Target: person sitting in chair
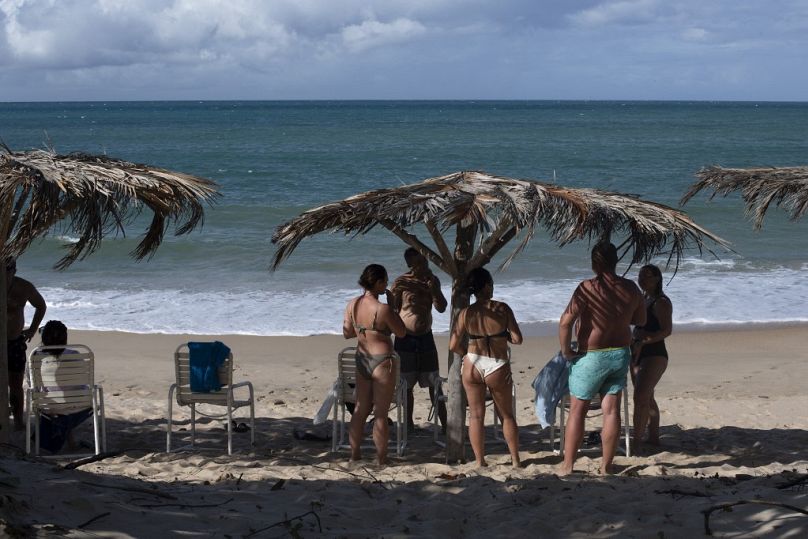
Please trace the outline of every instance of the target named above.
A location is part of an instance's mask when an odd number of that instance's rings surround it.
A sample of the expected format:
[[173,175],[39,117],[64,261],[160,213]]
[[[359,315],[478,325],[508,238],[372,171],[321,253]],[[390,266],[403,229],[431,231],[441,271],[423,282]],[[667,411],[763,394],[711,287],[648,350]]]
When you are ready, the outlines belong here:
[[[75,442],[73,435],[73,430],[86,419],[92,415],[92,409],[88,408],[73,413],[56,415],[42,414],[40,421],[40,447],[54,453],[59,452],[66,442],[71,450],[77,449],[80,445]],[[67,346],[68,338],[67,327],[61,321],[51,320],[42,328],[41,335],[42,346]],[[59,359],[63,354],[75,353],[75,351],[65,348],[45,350],[50,355]],[[59,387],[60,391],[67,388]],[[45,387],[46,392],[49,387]]]

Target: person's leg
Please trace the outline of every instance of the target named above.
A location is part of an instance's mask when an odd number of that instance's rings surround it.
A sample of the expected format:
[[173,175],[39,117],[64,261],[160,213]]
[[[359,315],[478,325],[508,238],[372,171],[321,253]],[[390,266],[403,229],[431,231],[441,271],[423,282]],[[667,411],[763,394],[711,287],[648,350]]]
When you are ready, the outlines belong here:
[[24,372],[8,371],[9,383],[9,397],[14,423],[14,430],[22,430],[25,428],[24,413],[24,395],[23,386]]
[[414,384],[410,385],[408,382],[407,387],[407,427],[408,431],[412,432],[415,428],[413,416],[414,408]]
[[[436,404],[436,410],[432,413],[437,413],[442,428],[445,434],[447,422],[447,416],[446,403],[440,399]],[[435,403],[436,391],[434,385],[429,385],[429,393],[431,402]]]
[[482,467],[487,466],[484,456],[484,427],[483,423],[485,412],[485,386],[484,382],[470,360],[463,358],[462,378],[463,386],[467,397],[470,414],[469,425],[468,429],[469,435],[469,440],[473,450],[475,457],[478,466]]
[[[639,453],[647,425],[651,437],[655,436],[658,443],[659,415],[658,408],[654,399],[654,390],[666,369],[668,361],[664,356],[643,357],[641,362],[636,369],[631,369],[634,373],[634,414],[633,419],[634,431],[632,446]],[[649,425],[649,419],[653,426]]]
[[585,418],[589,408],[590,400],[582,400],[574,396],[570,396],[570,409],[565,430],[564,461],[561,466],[559,471],[559,475],[567,475],[572,473],[575,460],[583,438],[584,432]]
[[373,426],[373,437],[377,453],[377,464],[382,465],[387,464],[387,457],[389,438],[389,428],[387,420],[391,401],[392,401],[396,385],[395,372],[392,360],[386,360],[377,366],[373,372],[372,389],[375,420]]
[[372,391],[372,382],[357,374],[356,381],[356,402],[350,423],[349,432],[349,438],[351,449],[351,461],[358,460],[361,458],[361,444],[364,437],[364,424],[373,406]]
[[622,392],[615,394],[607,394],[602,396],[601,404],[601,408],[603,416],[603,427],[601,432],[602,454],[601,474],[611,474],[612,464],[619,440],[619,436],[621,424],[620,407]]
[[489,389],[493,398],[495,407],[499,412],[502,423],[503,433],[511,455],[513,467],[521,467],[521,463],[519,453],[519,445],[518,426],[513,413],[513,405],[512,382],[510,365],[498,369],[485,378],[485,382]]

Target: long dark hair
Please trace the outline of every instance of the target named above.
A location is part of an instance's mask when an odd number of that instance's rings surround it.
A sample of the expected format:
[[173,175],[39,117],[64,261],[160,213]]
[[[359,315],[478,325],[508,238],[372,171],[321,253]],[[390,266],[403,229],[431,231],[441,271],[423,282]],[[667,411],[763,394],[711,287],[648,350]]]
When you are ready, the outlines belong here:
[[651,272],[658,279],[657,286],[654,292],[655,296],[659,297],[663,295],[662,274],[661,270],[656,265],[652,264],[648,264],[641,267],[639,271],[647,270]]
[[386,279],[388,275],[384,266],[377,264],[371,264],[366,266],[361,275],[357,283],[366,290],[371,290],[376,283]]
[[468,290],[471,294],[477,295],[483,288],[490,283],[493,283],[493,279],[490,273],[485,269],[481,267],[472,270],[469,274],[466,282]]

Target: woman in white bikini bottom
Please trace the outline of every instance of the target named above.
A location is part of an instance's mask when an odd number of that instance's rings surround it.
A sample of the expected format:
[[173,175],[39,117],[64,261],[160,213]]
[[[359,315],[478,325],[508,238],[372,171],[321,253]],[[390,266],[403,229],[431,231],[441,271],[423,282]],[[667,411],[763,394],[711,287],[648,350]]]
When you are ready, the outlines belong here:
[[[466,357],[469,361],[479,373],[482,378],[484,378],[501,368],[509,364],[510,361],[467,352]],[[462,365],[461,367],[461,374],[462,372]]]

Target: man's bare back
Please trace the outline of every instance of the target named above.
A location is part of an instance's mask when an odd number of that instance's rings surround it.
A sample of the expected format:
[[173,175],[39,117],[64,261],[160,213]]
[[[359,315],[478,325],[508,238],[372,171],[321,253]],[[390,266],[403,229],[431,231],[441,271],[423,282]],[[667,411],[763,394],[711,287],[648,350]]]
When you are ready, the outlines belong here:
[[577,331],[577,340],[579,344],[579,352],[598,349],[629,346],[631,341],[631,325],[642,322],[637,318],[645,314],[642,293],[631,280],[609,273],[605,273],[581,283],[574,293],[567,310],[578,320]]

